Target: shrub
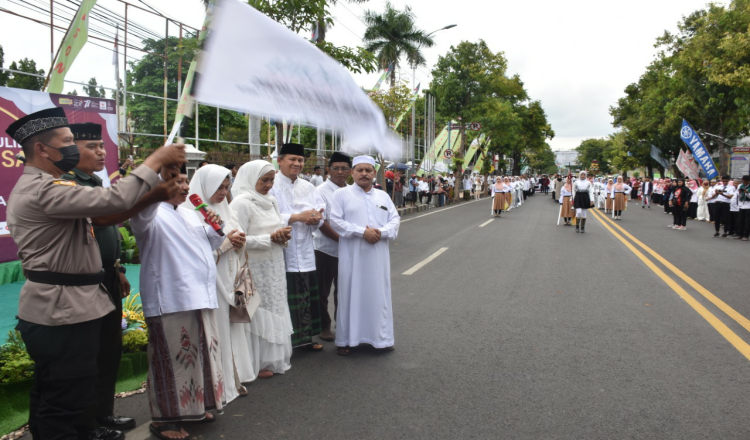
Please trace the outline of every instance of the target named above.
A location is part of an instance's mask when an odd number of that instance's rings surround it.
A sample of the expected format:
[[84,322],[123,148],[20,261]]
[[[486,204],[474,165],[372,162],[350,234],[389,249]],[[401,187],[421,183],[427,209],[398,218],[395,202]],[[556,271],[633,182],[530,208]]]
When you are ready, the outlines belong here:
[[123,334],[123,353],[137,353],[146,351],[147,346],[148,342],[148,335],[146,331],[142,330],[135,330]]
[[18,331],[14,330],[8,332],[8,342],[0,347],[0,383],[7,383],[16,382],[32,378],[33,374],[34,363],[26,351],[25,345]]

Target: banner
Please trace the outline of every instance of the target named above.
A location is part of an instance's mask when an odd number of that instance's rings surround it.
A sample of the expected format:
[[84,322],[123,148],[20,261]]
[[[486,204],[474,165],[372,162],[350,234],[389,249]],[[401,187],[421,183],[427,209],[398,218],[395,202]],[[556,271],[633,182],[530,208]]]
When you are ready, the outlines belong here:
[[63,92],[65,74],[66,75],[78,54],[87,41],[88,33],[89,13],[96,3],[96,0],[84,0],[81,4],[62,42],[58,52],[57,58],[53,66],[46,91],[50,93],[59,93]]
[[668,160],[661,156],[660,150],[655,146],[651,144],[651,154],[650,152],[651,157],[663,167],[667,170],[670,166],[669,160]]
[[16,159],[16,155],[22,152],[21,146],[4,132],[10,124],[20,118],[34,112],[55,106],[63,108],[70,123],[80,123],[91,122],[103,125],[102,135],[107,153],[104,171],[95,174],[103,179],[105,187],[110,185],[109,173],[118,173],[117,120],[114,100],[109,99],[53,94],[22,89],[0,87],[0,263],[15,260],[17,249],[7,229],[6,220],[6,209],[10,193],[23,172],[23,163]]
[[389,160],[403,157],[401,140],[388,127],[380,109],[354,81],[350,72],[310,42],[246,4],[233,0],[224,0],[216,4],[210,28],[211,37],[206,40],[206,48],[199,59],[196,78],[195,97],[201,103],[282,119],[297,120],[321,127],[330,127],[345,134],[341,150],[350,154],[365,153],[372,148]]
[[701,166],[708,180],[715,179],[718,175],[718,172],[714,163],[707,149],[701,140],[687,121],[684,118],[680,134],[680,136],[683,141],[691,150],[694,158]]
[[740,179],[745,175],[750,175],[750,147],[733,147],[730,162],[730,175],[734,180],[735,178]]
[[383,81],[387,78],[393,67],[391,63],[385,70],[381,76],[378,80],[376,84],[372,89],[371,91],[375,92],[379,91]]

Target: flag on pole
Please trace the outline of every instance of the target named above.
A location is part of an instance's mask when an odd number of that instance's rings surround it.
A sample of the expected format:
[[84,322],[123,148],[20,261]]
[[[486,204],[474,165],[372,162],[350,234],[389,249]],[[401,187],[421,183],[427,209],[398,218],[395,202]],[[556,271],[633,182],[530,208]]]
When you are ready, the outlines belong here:
[[683,141],[691,150],[696,161],[699,163],[706,175],[707,179],[711,180],[718,176],[718,171],[707,149],[690,124],[684,119],[680,133],[680,137]]
[[52,67],[48,85],[46,91],[50,93],[63,93],[64,79],[72,64],[78,54],[87,41],[88,33],[89,13],[96,3],[96,0],[83,0],[59,48],[57,57]]
[[[191,94],[194,77],[197,64],[197,60],[195,58],[190,64],[183,88],[179,98],[174,123],[171,131],[165,145],[171,145],[186,115],[190,116],[194,107],[194,103]],[[212,0],[209,3],[203,25],[199,33],[198,37],[199,45],[206,38],[207,31],[214,5],[214,1]]]

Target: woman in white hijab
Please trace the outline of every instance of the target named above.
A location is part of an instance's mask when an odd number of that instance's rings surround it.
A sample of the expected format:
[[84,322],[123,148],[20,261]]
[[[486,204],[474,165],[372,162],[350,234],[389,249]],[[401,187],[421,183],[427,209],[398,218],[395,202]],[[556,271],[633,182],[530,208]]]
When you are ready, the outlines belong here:
[[[244,397],[249,392],[241,383],[253,381],[256,377],[251,356],[252,351],[249,344],[249,323],[230,323],[229,316],[230,304],[234,304],[234,283],[238,270],[245,262],[245,236],[226,200],[230,185],[231,171],[221,166],[211,164],[198,168],[190,183],[190,194],[197,194],[209,208],[219,215],[225,222],[224,230],[227,236],[221,247],[213,252],[217,267],[217,275],[216,280],[219,309],[216,314],[221,348],[226,398],[227,403],[238,397]],[[194,211],[192,203],[188,200],[183,206]],[[195,211],[199,218],[203,219],[202,213]]]
[[287,226],[280,215],[276,199],[270,193],[276,174],[273,165],[263,160],[254,160],[243,165],[238,171],[232,190],[233,201],[231,207],[241,227],[246,231],[249,262],[255,285],[261,297],[261,304],[250,322],[250,346],[253,351],[254,370],[258,377],[265,378],[278,374],[282,374],[291,367],[290,360],[292,353],[291,339],[293,328],[287,297],[286,270],[283,251],[291,237],[291,227]]

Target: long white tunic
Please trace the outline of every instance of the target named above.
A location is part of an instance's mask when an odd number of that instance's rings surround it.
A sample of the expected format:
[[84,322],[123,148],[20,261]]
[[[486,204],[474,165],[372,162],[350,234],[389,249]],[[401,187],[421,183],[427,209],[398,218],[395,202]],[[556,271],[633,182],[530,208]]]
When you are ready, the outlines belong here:
[[[394,347],[393,314],[391,296],[389,240],[396,240],[400,223],[400,218],[394,205],[386,192],[374,189],[366,192],[356,184],[335,191],[331,203],[331,225],[336,232],[340,234],[339,249],[339,277],[338,281],[339,297],[338,311],[336,319],[336,345],[340,347],[352,347],[363,343],[371,345],[376,348]],[[375,244],[370,244],[362,238],[367,226],[381,230],[381,240]]]
[[287,298],[286,271],[282,246],[271,241],[271,234],[284,226],[285,222],[274,208],[264,209],[243,194],[233,200],[230,206],[235,213],[240,226],[246,231],[246,247],[255,286],[261,296],[261,303],[249,326],[249,337],[253,364],[241,367],[237,365],[238,370],[249,368],[252,375],[257,376],[260,370],[267,369],[277,374],[282,374],[291,367],[290,360],[292,354],[291,337],[293,330]]
[[[278,172],[273,187],[269,193],[276,198],[281,216],[285,224],[289,224],[289,220],[292,214],[297,214],[304,211],[312,209],[320,210],[325,208],[325,203],[319,196],[314,185],[304,179],[298,178],[293,182],[287,177]],[[317,225],[312,226],[299,222],[292,223],[292,238],[284,252],[286,267],[286,272],[310,272],[315,271],[315,263],[313,239],[313,231],[318,229],[323,222],[322,218]]]
[[194,212],[182,207],[176,207],[166,202],[153,205],[132,218],[130,222],[140,250],[141,266],[140,278],[141,298],[145,318],[171,313],[203,309],[218,309],[216,287],[216,266],[212,252],[221,246],[224,239],[205,223],[200,221]]

